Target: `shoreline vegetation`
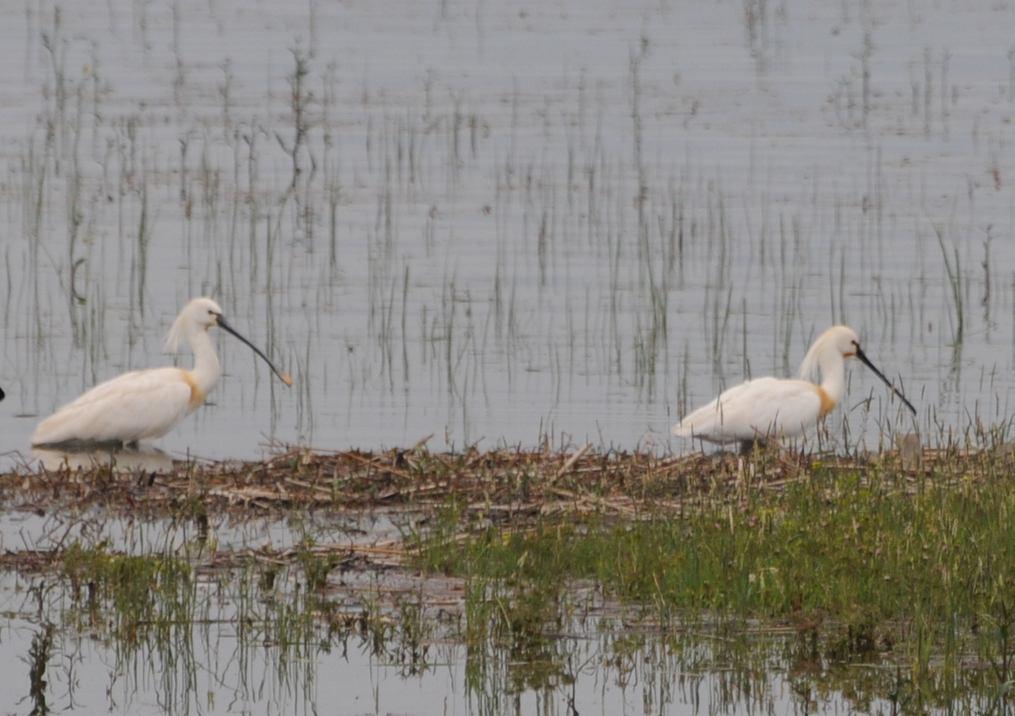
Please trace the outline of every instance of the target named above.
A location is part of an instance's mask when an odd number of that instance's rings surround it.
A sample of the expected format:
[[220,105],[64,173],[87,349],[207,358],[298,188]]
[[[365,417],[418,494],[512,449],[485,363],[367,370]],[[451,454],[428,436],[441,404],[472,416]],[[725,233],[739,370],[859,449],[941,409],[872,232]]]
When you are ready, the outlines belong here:
[[[469,643],[493,638],[541,644],[584,609],[576,594],[592,591],[621,618],[617,638],[654,631],[673,635],[705,621],[738,644],[751,632],[773,630],[791,640],[795,663],[804,658],[818,673],[875,665],[878,675],[866,696],[897,706],[939,707],[961,698],[974,698],[978,708],[1012,709],[1015,700],[1015,448],[999,440],[987,448],[895,450],[849,457],[757,449],[747,456],[697,453],[675,457],[582,448],[566,451],[509,449],[433,454],[422,445],[380,452],[287,450],[257,463],[175,462],[169,472],[117,471],[109,467],[32,473],[21,469],[0,475],[0,497],[5,511],[97,515],[195,523],[199,543],[210,522],[352,513],[406,515],[400,538],[323,543],[309,538],[288,547],[230,551],[206,542],[194,552],[139,556],[69,540],[47,550],[6,550],[3,570],[53,576],[92,596],[169,580],[174,594],[195,574],[240,572],[273,582],[279,570],[292,570],[305,587],[303,607],[321,616],[331,575],[375,570],[448,581],[441,608],[460,613],[455,637]],[[421,589],[414,618],[423,619],[429,607]],[[155,598],[157,588],[128,602]]]

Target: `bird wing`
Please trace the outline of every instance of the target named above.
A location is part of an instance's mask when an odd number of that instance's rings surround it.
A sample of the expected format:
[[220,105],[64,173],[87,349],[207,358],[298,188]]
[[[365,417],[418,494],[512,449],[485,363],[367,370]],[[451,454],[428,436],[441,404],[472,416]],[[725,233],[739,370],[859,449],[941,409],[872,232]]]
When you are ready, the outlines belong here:
[[190,411],[191,389],[179,368],[161,368],[130,372],[97,385],[41,422],[32,435],[32,445],[56,444],[70,441],[93,442],[106,442],[119,441],[126,443],[146,438],[158,437],[164,434]]
[[816,386],[808,381],[766,377],[744,382],[725,391],[714,400],[685,416],[673,429],[673,435],[685,437],[698,437],[715,442],[730,442],[738,440],[753,440],[763,436],[799,434],[816,422],[821,411],[821,398]]

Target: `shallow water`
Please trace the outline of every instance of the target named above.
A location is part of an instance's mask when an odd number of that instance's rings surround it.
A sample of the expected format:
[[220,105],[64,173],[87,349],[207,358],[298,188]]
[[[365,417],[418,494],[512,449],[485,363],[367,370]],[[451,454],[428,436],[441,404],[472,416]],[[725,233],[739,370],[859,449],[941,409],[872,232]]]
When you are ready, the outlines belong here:
[[[316,514],[233,522],[216,517],[203,529],[190,520],[135,520],[65,510],[45,515],[8,511],[0,520],[0,546],[8,559],[17,549],[64,550],[53,570],[5,569],[0,577],[0,664],[7,679],[0,706],[2,713],[203,713],[480,714],[896,713],[908,703],[960,713],[983,713],[999,704],[994,672],[968,654],[974,667],[933,684],[944,695],[917,694],[903,654],[873,650],[846,660],[833,656],[842,646],[832,624],[828,638],[791,624],[716,619],[703,614],[657,622],[655,609],[607,601],[597,586],[583,581],[558,586],[547,603],[529,597],[525,587],[477,583],[372,563],[349,567],[339,561],[318,588],[310,586],[304,561],[279,559],[280,552],[296,545],[368,545],[411,529],[411,515],[390,513]],[[149,566],[183,560],[193,566],[185,579],[121,563],[122,571],[91,571],[91,559],[105,560],[118,552],[150,558]],[[124,581],[144,572],[144,583]]]
[[[499,643],[492,640],[466,647],[458,640],[441,636],[440,621],[457,608],[457,598],[443,600],[450,607],[428,609],[418,636],[411,612],[386,611],[387,625],[364,631],[356,627],[366,593],[399,593],[410,602],[425,592],[431,600],[447,584],[428,585],[376,576],[329,590],[337,605],[356,590],[338,610],[351,618],[347,625],[329,628],[312,622],[280,628],[270,620],[285,610],[273,598],[243,593],[229,578],[211,578],[198,586],[192,622],[142,625],[128,638],[116,630],[116,611],[97,617],[82,601],[75,602],[67,585],[43,579],[6,576],[0,586],[0,662],[9,678],[0,707],[11,714],[43,706],[40,712],[183,713],[501,714],[512,713],[575,714],[775,713],[852,713],[864,702],[873,710],[890,711],[890,703],[869,696],[861,685],[885,670],[871,665],[854,667],[851,697],[844,697],[831,674],[792,656],[794,637],[765,631],[731,637],[702,623],[683,634],[623,624],[609,617],[585,617],[560,625],[561,632],[534,643]],[[32,668],[45,679],[45,687],[32,689]]]
[[46,515],[41,508],[36,511],[9,510],[0,521],[0,550],[62,550],[75,543],[87,546],[102,545],[109,550],[141,555],[167,553],[196,559],[209,557],[217,551],[288,550],[308,539],[319,545],[330,545],[347,549],[400,539],[414,528],[418,516],[410,512],[361,511],[340,512],[332,510],[320,515],[300,513],[285,520],[274,518],[231,518],[219,516],[202,521],[194,519],[142,519],[131,517],[112,517],[97,510],[71,512],[50,510]]
[[[678,414],[746,375],[792,374],[812,337],[833,321],[858,328],[868,354],[914,399],[925,441],[1008,416],[1015,356],[1011,122],[1015,107],[1015,69],[1010,34],[1015,8],[1002,4],[884,2],[861,5],[801,2],[639,3],[413,2],[374,4],[197,2],[110,3],[12,3],[0,32],[0,152],[5,170],[0,180],[0,382],[9,395],[0,406],[0,452],[22,451],[36,420],[97,382],[128,369],[164,364],[160,341],[182,303],[198,293],[217,296],[231,322],[297,378],[292,390],[275,381],[242,344],[222,337],[225,375],[207,405],[157,444],[174,455],[251,458],[274,440],[335,448],[407,445],[432,434],[430,447],[551,442],[683,450],[693,447],[667,435]],[[825,445],[877,447],[891,429],[914,429],[870,373],[854,366],[846,403],[828,423]],[[296,131],[292,98],[296,56],[304,58],[302,134]]]

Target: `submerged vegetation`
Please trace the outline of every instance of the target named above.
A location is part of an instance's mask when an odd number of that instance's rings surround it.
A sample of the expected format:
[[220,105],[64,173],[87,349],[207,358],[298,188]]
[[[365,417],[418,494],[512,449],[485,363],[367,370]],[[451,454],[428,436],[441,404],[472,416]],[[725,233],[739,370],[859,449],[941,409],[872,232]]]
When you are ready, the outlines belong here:
[[[208,464],[178,463],[165,475],[100,470],[0,475],[0,497],[7,509],[87,515],[122,513],[197,525],[186,543],[132,556],[103,541],[88,545],[75,540],[46,551],[8,552],[4,568],[61,584],[63,616],[46,618],[86,632],[96,630],[129,650],[152,647],[169,659],[190,630],[205,622],[233,624],[239,637],[264,643],[281,662],[350,642],[412,674],[430,670],[442,646],[466,648],[465,677],[471,692],[495,713],[505,695],[530,691],[564,699],[582,673],[569,634],[597,633],[589,659],[624,684],[632,671],[667,669],[650,677],[671,685],[725,663],[760,695],[774,674],[785,674],[800,705],[843,699],[860,709],[923,710],[955,704],[998,713],[1015,706],[1015,490],[1015,452],[1002,442],[980,449],[881,453],[849,458],[758,450],[750,456],[703,455],[663,458],[641,453],[596,452],[587,446],[569,453],[513,450],[431,453],[422,446],[382,453],[290,451],[260,463]],[[382,513],[401,527],[395,539],[328,539],[299,521],[350,510],[362,515]],[[259,516],[302,523],[288,544],[237,549],[215,539],[216,526]],[[729,705],[744,697],[736,688],[713,685]]]

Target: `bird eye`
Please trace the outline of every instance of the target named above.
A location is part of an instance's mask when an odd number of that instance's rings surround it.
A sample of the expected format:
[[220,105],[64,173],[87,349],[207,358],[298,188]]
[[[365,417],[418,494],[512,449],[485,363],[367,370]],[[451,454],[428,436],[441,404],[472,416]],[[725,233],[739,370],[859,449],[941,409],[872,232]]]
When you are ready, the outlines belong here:
[[213,310],[209,309],[208,312],[209,315],[215,315],[215,312]]

